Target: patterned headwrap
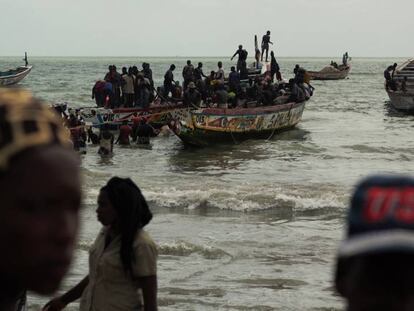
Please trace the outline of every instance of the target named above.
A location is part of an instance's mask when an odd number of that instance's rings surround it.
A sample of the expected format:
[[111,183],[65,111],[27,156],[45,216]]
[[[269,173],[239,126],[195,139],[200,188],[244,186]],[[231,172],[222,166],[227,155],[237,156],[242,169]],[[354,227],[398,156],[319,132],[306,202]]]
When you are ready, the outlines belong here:
[[37,146],[58,144],[70,148],[71,145],[67,130],[64,128],[62,120],[59,117],[48,105],[39,100],[34,98],[30,92],[22,89],[0,89],[0,173],[7,170],[11,160],[14,156],[29,148]]

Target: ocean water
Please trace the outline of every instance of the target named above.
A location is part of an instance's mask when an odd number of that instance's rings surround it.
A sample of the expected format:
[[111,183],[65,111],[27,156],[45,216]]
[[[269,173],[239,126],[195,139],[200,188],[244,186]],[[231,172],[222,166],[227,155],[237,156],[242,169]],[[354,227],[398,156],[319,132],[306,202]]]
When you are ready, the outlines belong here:
[[[100,228],[95,216],[96,200],[99,189],[111,176],[129,176],[140,186],[154,213],[154,217],[147,229],[159,246],[158,278],[160,310],[340,310],[345,306],[333,289],[333,276],[336,250],[344,234],[344,222],[351,193],[356,183],[364,176],[377,173],[398,173],[413,174],[414,166],[412,160],[414,152],[413,134],[414,116],[397,112],[390,107],[383,85],[383,70],[388,65],[404,59],[353,58],[349,79],[339,81],[314,81],[315,92],[313,97],[306,105],[302,120],[297,127],[270,140],[260,140],[201,149],[187,148],[174,136],[158,137],[152,140],[152,149],[115,147],[115,154],[111,159],[103,160],[96,153],[96,147],[90,147],[82,159],[84,202],[82,213],[82,228],[73,266],[61,289],[62,292],[77,283],[88,272],[87,251]],[[179,77],[187,58],[33,58],[28,60],[35,67],[21,85],[32,90],[38,96],[52,102],[68,102],[69,106],[82,107],[95,105],[90,96],[94,81],[105,76],[108,64],[115,64],[119,69],[124,65],[141,65],[142,61],[150,62],[156,85],[161,84],[163,75],[171,63],[176,63],[175,76]],[[279,58],[279,62],[284,78],[291,78],[294,65],[299,64],[308,70],[318,70],[330,62],[330,58]],[[216,58],[194,58],[193,63],[203,61],[205,73],[216,69],[216,62],[222,59],[227,73],[231,64],[230,57]],[[49,298],[30,295],[30,310],[38,310]],[[1,57],[0,68],[6,69],[20,64],[20,58]],[[67,310],[77,310],[76,302]]]

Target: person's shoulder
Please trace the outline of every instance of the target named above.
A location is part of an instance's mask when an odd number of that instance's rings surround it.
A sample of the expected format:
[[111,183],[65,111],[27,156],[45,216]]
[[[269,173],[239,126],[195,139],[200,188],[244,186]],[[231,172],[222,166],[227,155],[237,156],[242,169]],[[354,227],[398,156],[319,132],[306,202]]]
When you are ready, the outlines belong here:
[[153,249],[156,253],[157,247],[157,246],[153,239],[151,237],[145,230],[142,229],[138,231],[135,237],[133,244],[134,249],[138,250],[141,249]]
[[145,230],[141,229],[136,233],[133,245],[136,246],[151,244],[155,245],[155,243],[151,237]]

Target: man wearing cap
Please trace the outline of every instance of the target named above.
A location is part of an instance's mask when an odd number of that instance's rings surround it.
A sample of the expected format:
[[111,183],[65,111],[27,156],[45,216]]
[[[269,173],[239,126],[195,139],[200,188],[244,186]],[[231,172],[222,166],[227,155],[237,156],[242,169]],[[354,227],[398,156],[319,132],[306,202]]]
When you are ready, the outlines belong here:
[[17,89],[0,89],[0,242],[2,249],[0,260],[0,310],[23,310],[24,290],[30,290],[40,294],[52,294],[59,286],[70,265],[79,223],[79,213],[81,196],[79,163],[70,143],[68,133],[62,126],[62,120],[44,103],[32,97],[29,92]]
[[366,179],[359,184],[353,196],[348,216],[348,227],[346,239],[339,248],[335,280],[336,289],[347,301],[347,311],[386,311],[403,311],[414,310],[414,271],[413,267],[414,257],[414,179],[403,176],[374,176]]
[[184,93],[184,104],[189,106],[196,107],[200,107],[201,97],[201,95],[199,91],[197,90],[194,82],[190,82],[187,89]]

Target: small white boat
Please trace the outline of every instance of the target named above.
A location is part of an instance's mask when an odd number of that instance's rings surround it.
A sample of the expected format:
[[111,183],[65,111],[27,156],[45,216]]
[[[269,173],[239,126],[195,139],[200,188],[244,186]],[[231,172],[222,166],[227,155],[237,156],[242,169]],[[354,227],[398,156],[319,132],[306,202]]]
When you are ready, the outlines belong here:
[[33,66],[29,66],[27,60],[27,55],[25,52],[25,66],[20,66],[16,68],[5,71],[0,71],[0,86],[7,86],[16,84],[25,78],[30,72]]
[[348,75],[351,69],[351,64],[346,64],[348,65],[340,65],[336,68],[330,65],[323,68],[322,70],[318,71],[307,71],[307,72],[312,80],[336,80],[345,79]]
[[[390,99],[391,103],[396,109],[406,111],[414,111],[414,59],[410,59],[405,62],[397,67],[394,73],[393,79],[395,83],[395,87],[394,90],[385,86],[386,91]],[[404,79],[406,80],[405,85],[406,83],[405,89],[402,87]]]

